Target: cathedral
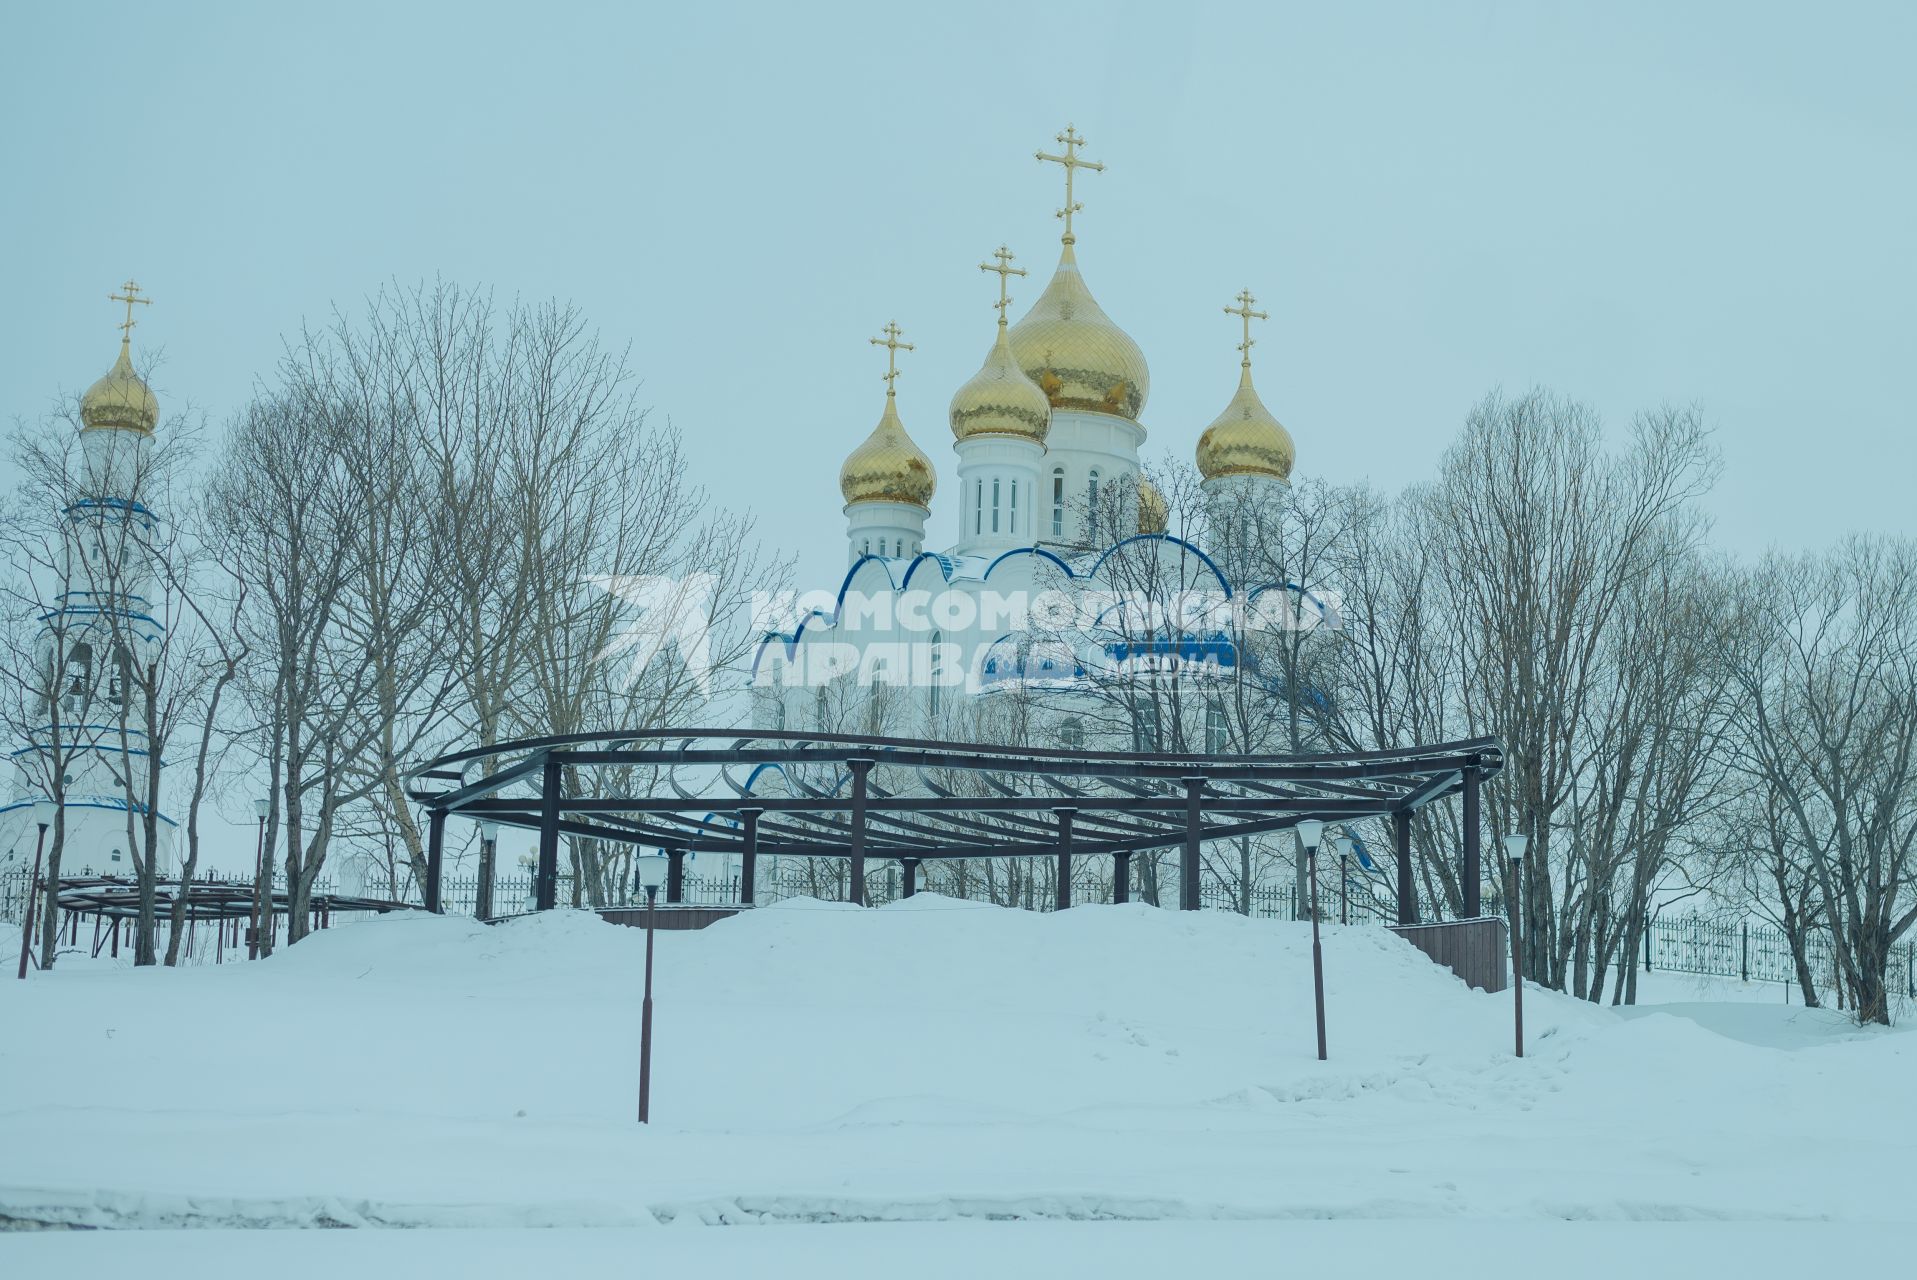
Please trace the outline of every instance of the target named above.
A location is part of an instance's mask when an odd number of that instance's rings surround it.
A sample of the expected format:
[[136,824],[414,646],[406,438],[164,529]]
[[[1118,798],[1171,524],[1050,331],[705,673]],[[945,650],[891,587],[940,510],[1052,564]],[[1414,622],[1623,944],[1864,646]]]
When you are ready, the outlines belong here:
[[[145,811],[149,770],[139,716],[123,714],[129,664],[142,661],[161,645],[163,625],[155,615],[152,574],[145,551],[160,517],[143,502],[159,411],[157,399],[132,365],[130,339],[135,305],[148,303],[131,281],[112,299],[126,304],[120,350],[112,368],[85,392],[80,405],[81,424],[60,510],[62,542],[48,587],[51,606],[40,620],[39,657],[43,679],[35,731],[14,749],[13,801],[0,810],[0,868],[31,867],[39,834],[34,801],[56,799],[63,812],[62,874],[133,875],[132,817]],[[160,865],[170,865],[174,822],[159,815]]]
[[[1141,560],[1218,602],[1304,594],[1292,583],[1236,582],[1225,534],[1242,520],[1271,520],[1285,503],[1295,453],[1291,436],[1264,404],[1253,383],[1251,321],[1265,318],[1248,290],[1224,311],[1243,322],[1240,378],[1218,416],[1195,440],[1200,492],[1177,532],[1168,528],[1167,500],[1140,464],[1151,375],[1139,345],[1101,309],[1078,263],[1074,222],[1077,174],[1105,167],[1079,154],[1085,140],[1068,125],[1056,151],[1036,154],[1064,171],[1063,239],[1057,268],[1029,312],[1010,322],[1010,281],[1026,274],[1003,246],[980,270],[998,275],[997,331],[978,372],[953,393],[947,417],[957,461],[958,493],[947,501],[944,549],[926,548],[937,482],[933,463],[900,416],[895,391],[898,352],[911,350],[895,322],[870,341],[887,351],[886,394],[877,425],[846,457],[840,473],[849,567],[834,593],[803,599],[795,617],[765,626],[753,667],[755,726],[964,737],[948,713],[955,703],[1014,687],[1047,691],[1051,745],[1072,747],[1088,741],[1084,719],[1071,713],[1073,696],[1119,660],[1160,659],[1228,667],[1238,658],[1229,627],[1199,617],[1159,631],[1152,654],[1102,621],[1139,582]],[[1057,617],[1061,598],[1071,623],[1033,623],[1032,608]],[[1092,732],[1102,746],[1152,748],[1134,732],[1130,745]]]

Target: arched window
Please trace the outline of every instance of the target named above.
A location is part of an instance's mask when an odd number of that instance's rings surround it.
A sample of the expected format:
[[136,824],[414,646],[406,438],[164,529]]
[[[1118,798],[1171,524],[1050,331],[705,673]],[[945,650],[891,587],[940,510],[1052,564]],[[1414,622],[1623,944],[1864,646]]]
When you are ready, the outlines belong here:
[[1088,506],[1086,532],[1088,541],[1096,541],[1098,526],[1098,508],[1100,476],[1097,470],[1089,472],[1088,485]]
[[92,650],[89,644],[81,642],[73,645],[69,651],[67,661],[68,685],[66,692],[70,694],[84,696],[90,681],[92,656]]
[[862,544],[861,553],[869,555],[871,552],[871,540],[868,538],[863,540]]
[[1065,499],[1065,473],[1063,467],[1057,467],[1052,474],[1052,536],[1061,539],[1064,535]]
[[995,477],[992,483],[991,526],[993,532],[997,533],[1000,529],[1000,480]]
[[1018,484],[1015,478],[1010,481],[1008,531],[1014,534],[1019,533],[1018,512]]
[[1076,717],[1069,717],[1060,724],[1059,735],[1060,743],[1064,749],[1076,751],[1082,749],[1084,740],[1082,722]]
[[1205,714],[1205,749],[1208,754],[1222,754],[1226,748],[1228,737],[1224,706],[1218,700],[1212,700],[1207,703]]
[[1159,708],[1155,702],[1147,700],[1138,703],[1134,720],[1134,750],[1139,752],[1156,751],[1160,749],[1160,723]]
[[983,479],[974,483],[975,521],[975,535],[983,533]]

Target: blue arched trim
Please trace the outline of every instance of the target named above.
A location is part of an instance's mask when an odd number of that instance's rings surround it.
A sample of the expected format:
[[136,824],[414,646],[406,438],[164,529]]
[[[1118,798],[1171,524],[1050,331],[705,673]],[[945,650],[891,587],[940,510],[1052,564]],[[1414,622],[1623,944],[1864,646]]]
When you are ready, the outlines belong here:
[[[128,812],[128,806],[122,801],[74,800],[63,801],[61,807],[68,809],[95,809],[116,812]],[[0,815],[23,809],[31,809],[34,799],[25,799],[0,806]],[[156,813],[155,817],[170,828],[178,829],[178,821],[169,817],[162,813]],[[135,807],[134,812],[143,812],[139,808]]]

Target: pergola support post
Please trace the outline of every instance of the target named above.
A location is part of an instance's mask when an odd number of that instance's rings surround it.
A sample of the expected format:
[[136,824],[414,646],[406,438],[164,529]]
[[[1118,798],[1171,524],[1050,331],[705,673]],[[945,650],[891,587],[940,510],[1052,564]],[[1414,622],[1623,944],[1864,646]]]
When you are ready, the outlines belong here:
[[740,904],[747,907],[755,905],[756,881],[757,841],[758,822],[761,811],[753,808],[741,811],[742,841],[740,883]]
[[535,883],[535,910],[554,910],[557,900],[558,859],[562,766],[548,754],[542,769],[541,824]]
[[1462,905],[1464,918],[1477,918],[1481,913],[1481,779],[1479,770],[1473,766],[1464,771],[1461,803],[1462,815]]
[[1113,853],[1113,877],[1112,900],[1114,904],[1124,904],[1130,902],[1130,876],[1131,854],[1128,850]]
[[428,841],[426,875],[423,891],[423,905],[429,913],[442,913],[441,894],[442,880],[444,831],[447,814],[444,809],[433,808],[428,811]]
[[1200,835],[1202,827],[1201,804],[1204,778],[1186,778],[1186,826],[1180,866],[1180,909],[1187,911],[1200,910]]
[[668,866],[666,888],[666,900],[669,905],[684,903],[684,872],[686,849],[672,849],[668,851]]
[[902,885],[901,896],[907,898],[915,896],[917,878],[920,865],[920,860],[916,858],[901,858]]
[[1058,844],[1056,858],[1054,906],[1056,910],[1065,910],[1071,906],[1071,889],[1073,850],[1073,816],[1075,811],[1070,808],[1061,808],[1056,811],[1059,824]]
[[1399,809],[1392,814],[1392,824],[1396,861],[1397,897],[1397,924],[1415,924],[1419,922],[1411,855],[1411,841],[1413,813],[1407,809]]
[[846,762],[851,776],[851,804],[849,862],[846,900],[860,906],[866,905],[865,884],[865,856],[867,777],[873,764],[872,759],[854,758]]

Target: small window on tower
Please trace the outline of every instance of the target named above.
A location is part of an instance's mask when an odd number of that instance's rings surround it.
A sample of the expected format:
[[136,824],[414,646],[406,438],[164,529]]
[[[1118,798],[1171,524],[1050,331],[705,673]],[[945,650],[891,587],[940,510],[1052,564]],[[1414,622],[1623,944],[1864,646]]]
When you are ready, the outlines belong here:
[[992,486],[992,505],[991,528],[994,533],[999,532],[1000,522],[1000,481],[995,477]]
[[1065,492],[1065,470],[1061,467],[1054,470],[1052,488],[1052,533],[1055,538],[1062,538],[1064,534]]

